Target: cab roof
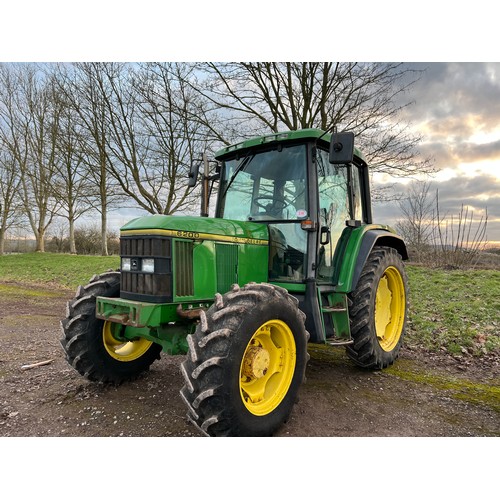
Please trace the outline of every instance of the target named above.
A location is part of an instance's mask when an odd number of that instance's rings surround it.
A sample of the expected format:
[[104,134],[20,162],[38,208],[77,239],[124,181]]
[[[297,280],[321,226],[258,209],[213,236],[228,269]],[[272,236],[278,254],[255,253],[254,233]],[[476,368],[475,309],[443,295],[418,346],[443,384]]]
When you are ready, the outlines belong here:
[[[317,139],[318,143],[328,147],[331,139],[331,134],[319,129],[309,128],[305,129],[281,132],[265,135],[253,138],[227,146],[216,152],[215,157],[218,160],[223,160],[231,156],[235,153],[256,147],[276,143],[280,143],[312,140]],[[356,148],[354,148],[354,154],[366,163],[363,154]]]

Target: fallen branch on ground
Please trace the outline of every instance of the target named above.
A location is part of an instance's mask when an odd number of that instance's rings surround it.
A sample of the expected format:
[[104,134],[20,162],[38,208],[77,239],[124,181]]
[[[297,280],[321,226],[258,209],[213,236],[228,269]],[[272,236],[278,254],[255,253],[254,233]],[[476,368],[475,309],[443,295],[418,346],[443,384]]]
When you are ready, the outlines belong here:
[[41,366],[49,364],[53,362],[53,358],[49,360],[43,361],[31,364],[21,366],[21,370],[26,370]]

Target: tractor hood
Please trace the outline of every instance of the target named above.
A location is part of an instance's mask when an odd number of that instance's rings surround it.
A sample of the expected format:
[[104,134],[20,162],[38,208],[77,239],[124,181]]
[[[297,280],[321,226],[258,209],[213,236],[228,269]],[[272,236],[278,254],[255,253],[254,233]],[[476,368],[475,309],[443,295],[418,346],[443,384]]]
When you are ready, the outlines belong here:
[[208,240],[263,245],[267,245],[269,238],[267,225],[259,223],[192,216],[153,215],[138,218],[129,222],[120,229],[121,237],[140,235],[155,235],[194,240]]

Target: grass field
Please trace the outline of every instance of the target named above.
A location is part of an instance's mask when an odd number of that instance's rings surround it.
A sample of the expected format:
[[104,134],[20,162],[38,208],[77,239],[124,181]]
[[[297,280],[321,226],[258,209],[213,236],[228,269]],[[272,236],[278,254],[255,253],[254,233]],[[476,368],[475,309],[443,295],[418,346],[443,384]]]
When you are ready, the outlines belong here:
[[[467,353],[479,356],[491,352],[500,352],[500,271],[488,270],[453,271],[432,269],[414,266],[407,266],[410,292],[410,317],[406,344],[415,347],[423,347],[432,351],[443,349],[453,354]],[[30,254],[5,255],[0,257],[0,280],[4,282],[35,283],[59,288],[76,289],[79,285],[86,284],[94,274],[119,267],[119,257],[79,256],[64,254]]]
[[16,281],[22,283],[28,283],[47,284],[53,286],[75,289],[80,285],[86,284],[93,275],[111,269],[117,269],[120,264],[119,256],[111,256],[107,257],[48,253],[27,253],[25,254],[13,254],[0,256],[0,279],[7,281]]
[[500,351],[500,270],[449,270],[431,269],[423,267],[407,266],[410,292],[410,326],[406,344],[422,346],[430,350],[444,348],[450,353],[459,354],[465,351],[477,355],[493,351]]

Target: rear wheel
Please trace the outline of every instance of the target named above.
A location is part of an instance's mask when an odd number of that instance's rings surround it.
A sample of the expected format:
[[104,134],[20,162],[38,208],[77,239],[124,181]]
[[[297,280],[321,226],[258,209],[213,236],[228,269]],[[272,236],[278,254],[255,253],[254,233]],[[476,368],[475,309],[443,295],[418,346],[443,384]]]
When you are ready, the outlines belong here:
[[303,380],[308,356],[306,347],[309,336],[305,329],[303,313],[299,310],[297,300],[284,289],[267,284],[249,284],[242,288],[236,286],[224,296],[218,295],[213,306],[206,313],[202,313],[201,321],[194,334],[188,336],[189,350],[186,361],[181,366],[186,383],[180,392],[188,407],[188,416],[205,434],[213,436],[270,436],[287,420],[295,402],[299,388]]
[[108,272],[101,275],[94,276],[87,286],[78,288],[75,298],[68,302],[66,318],[61,322],[63,333],[61,344],[65,351],[68,362],[82,375],[93,381],[113,383],[117,384],[135,378],[141,373],[148,369],[155,359],[160,359],[161,346],[143,338],[139,338],[133,341],[123,340],[123,330],[127,327],[112,322],[100,320],[95,317],[97,296],[118,297],[120,286],[120,272]]
[[346,348],[347,354],[357,365],[368,368],[381,369],[392,364],[398,356],[404,338],[407,316],[407,277],[400,254],[395,249],[388,247],[376,247],[370,254],[361,275],[355,291],[350,294],[350,309],[351,333],[354,343]]

